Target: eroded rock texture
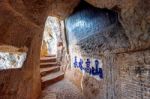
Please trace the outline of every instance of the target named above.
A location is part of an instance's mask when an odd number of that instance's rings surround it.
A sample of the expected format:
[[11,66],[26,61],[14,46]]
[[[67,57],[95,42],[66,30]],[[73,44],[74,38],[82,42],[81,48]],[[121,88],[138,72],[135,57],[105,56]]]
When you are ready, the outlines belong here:
[[150,90],[149,86],[150,76],[150,50],[146,50],[148,51],[142,51],[132,52],[121,54],[117,54],[115,60],[116,58],[115,64],[117,65],[115,65],[118,69],[119,75],[118,79],[117,79],[120,84],[119,83],[120,89],[119,93],[120,95],[120,99],[149,99],[150,97]]
[[[89,27],[85,31],[89,31],[86,33],[91,35],[84,35],[84,31],[79,31],[77,31],[81,28],[84,30],[80,25],[82,25],[81,23],[77,23],[78,21],[72,22],[72,31],[68,31],[68,35],[74,35],[76,43],[70,43],[71,58],[72,72],[68,72],[74,77],[69,77],[83,92],[87,98],[92,99],[93,97],[96,99],[149,99],[150,97],[149,87],[150,75],[150,70],[149,57],[150,43],[149,18],[148,20],[149,14],[149,10],[148,12],[150,2],[143,0],[124,0],[120,1],[114,0],[85,0],[93,5],[100,8],[107,8],[118,12],[119,19],[118,23],[111,25],[107,25],[104,31],[100,31],[100,28],[96,30],[97,24],[101,23],[97,18],[94,25]],[[80,59],[81,58],[85,62],[87,58],[91,59],[95,58],[101,60],[103,64],[102,67],[104,74],[104,78],[101,80],[97,80],[87,74],[84,73],[79,70],[74,68],[74,56],[76,56]],[[82,19],[83,20],[90,17],[87,13],[85,17],[81,9],[79,11],[71,15],[72,20]],[[91,23],[88,20],[88,23],[85,25],[83,21],[83,25],[87,26]],[[94,29],[98,33],[94,35]],[[84,39],[77,39],[83,36]],[[70,38],[70,42],[74,41]],[[102,15],[98,17],[103,17]],[[103,9],[98,9],[101,10]],[[90,19],[93,20],[95,19]],[[108,19],[106,22],[107,23]]]
[[[23,47],[27,47],[28,48],[27,57],[25,62],[21,69],[10,70],[0,71],[0,99],[36,99],[40,94],[41,89],[40,86],[41,85],[40,78],[39,65],[40,53],[40,49],[44,27],[45,22],[48,15],[52,15],[52,14],[55,9],[55,14],[56,13],[61,14],[59,15],[63,17],[65,13],[69,15],[69,11],[71,14],[71,10],[76,6],[77,2],[78,4],[77,0],[47,0],[0,0],[0,44],[14,46],[19,48]],[[68,9],[68,11],[67,11],[64,9]],[[57,11],[56,9],[53,8],[57,8]],[[54,5],[54,7],[51,6]]]
[[42,42],[41,51],[41,56],[43,56],[56,55],[57,53],[57,38],[58,40],[57,34],[59,33],[60,35],[60,27],[59,20],[55,17],[51,17],[49,16],[46,21],[44,31]]
[[150,30],[149,32],[150,26],[150,18],[149,20],[150,14],[150,10],[149,12],[150,6],[150,1],[148,0],[115,0],[86,0],[86,1],[95,6],[101,8],[106,8],[110,9],[115,10],[119,13],[120,19],[121,24],[122,22],[123,28],[124,28],[126,32],[125,33],[129,40],[131,48],[130,46],[131,51],[132,50],[137,50],[149,48],[150,44],[149,45],[150,39]]
[[26,59],[27,53],[26,51],[20,52],[19,53],[19,49],[11,47],[5,46],[1,47],[0,48],[0,71],[4,69],[7,69],[20,68],[22,67]]
[[[89,98],[92,99],[93,97],[99,99],[99,98],[104,99],[149,99],[150,95],[149,88],[149,69],[150,65],[149,61],[150,39],[150,0],[84,0],[99,8],[107,8],[114,11],[118,12],[119,17],[119,21],[118,25],[112,28],[102,32],[98,37],[95,35],[81,42],[80,41],[80,45],[72,45],[77,50],[76,54],[86,59],[88,57],[98,58],[103,61],[104,79],[98,81],[88,75],[84,75],[78,70],[74,70],[70,71],[72,79],[74,77],[73,81],[82,89],[84,94]],[[13,70],[0,71],[0,99],[34,99],[38,97],[40,93],[40,80],[39,67],[40,47],[42,39],[42,35],[45,21],[48,15],[52,15],[57,16],[63,19],[67,16],[72,12],[74,7],[79,3],[79,0],[0,0],[0,46],[1,44],[14,46],[19,48],[24,47],[28,47],[27,58],[22,68]],[[85,44],[85,42],[89,42],[91,44]],[[91,48],[95,47],[95,49]]]
[[50,0],[53,1],[52,6],[50,6],[50,10],[51,10],[49,14],[52,15],[53,15],[59,18],[64,19],[69,16],[72,12],[74,8],[75,7],[76,7],[80,0],[70,0],[72,1],[68,0]]

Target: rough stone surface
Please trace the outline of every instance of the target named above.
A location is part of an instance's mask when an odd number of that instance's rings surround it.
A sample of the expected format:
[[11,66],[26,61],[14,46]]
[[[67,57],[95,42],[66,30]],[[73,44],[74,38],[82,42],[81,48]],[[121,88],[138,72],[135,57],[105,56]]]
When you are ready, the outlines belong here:
[[82,39],[86,39],[88,36],[93,35],[100,32],[107,30],[110,26],[117,23],[118,21],[117,13],[114,12],[106,9],[101,9],[94,7],[91,5],[83,1],[76,7],[76,8],[74,12],[66,19],[66,29],[68,33],[69,42],[70,44],[78,42],[82,40]]
[[[104,73],[104,79],[100,80],[97,80],[90,76],[81,72],[73,67],[68,71],[68,75],[72,75],[67,78],[72,80],[83,92],[87,99],[92,99],[93,97],[96,99],[149,99],[150,97],[149,87],[150,75],[150,65],[149,60],[150,40],[149,21],[148,16],[149,18],[149,11],[146,9],[149,9],[150,2],[145,0],[124,0],[120,1],[116,0],[85,0],[100,8],[107,8],[118,12],[119,18],[119,23],[114,25],[113,27],[107,27],[106,31],[100,32],[96,34],[90,36],[83,40],[79,40],[75,38],[78,42],[74,44],[70,44],[71,63],[73,66],[74,58],[72,57],[77,56],[82,59],[91,58],[101,59],[103,64],[102,68]],[[78,32],[79,31],[73,31],[76,33],[83,35],[82,31]],[[94,26],[90,27],[88,28],[96,30]],[[140,39],[143,38],[144,40]]]
[[57,51],[57,33],[60,32],[59,26],[59,22],[58,18],[55,17],[51,17],[49,16],[46,21],[44,31],[42,42],[41,51],[41,56],[43,56],[56,55]]
[[130,50],[143,50],[150,47],[150,28],[150,10],[149,12],[150,6],[150,1],[148,0],[114,0],[85,0],[88,2],[97,7],[102,8],[106,8],[114,10],[118,12],[120,17],[119,19],[122,25],[126,32],[125,33],[129,40],[130,44]]
[[27,54],[25,53],[15,54],[14,52],[14,54],[7,52],[0,52],[0,69],[4,69],[17,68],[21,68],[26,58]]
[[79,92],[81,91],[73,84],[69,81],[65,79],[61,81],[51,86],[50,86],[43,90],[41,99],[51,99],[49,98],[45,98],[43,97],[48,97],[48,96],[52,94],[50,93],[55,93],[56,95],[56,99],[86,99],[82,93],[83,92]]
[[115,81],[121,84],[116,84],[120,86],[119,92],[118,90],[120,97],[120,99],[149,99],[150,97],[150,86],[149,88],[150,80],[150,50],[147,50],[143,51],[132,52],[121,54],[116,55],[116,59],[115,63],[117,68],[118,68],[118,72],[119,76],[117,77],[117,81]]
[[[70,71],[72,75],[75,73],[74,79],[78,79],[78,85],[83,91],[87,98],[92,99],[93,97],[105,99],[129,99],[149,99],[150,95],[149,90],[149,74],[149,67],[150,33],[150,0],[85,0],[95,6],[101,8],[107,8],[118,12],[119,16],[119,20],[121,24],[121,28],[117,31],[113,32],[104,33],[99,37],[103,40],[99,41],[102,45],[97,46],[97,50],[94,49],[90,50],[90,47],[87,48],[85,44],[81,43],[86,50],[92,51],[94,53],[89,52],[92,56],[99,58],[103,60],[104,80],[100,81],[96,81],[96,80],[87,75],[83,75],[78,71],[74,72]],[[48,15],[54,15],[59,17],[63,19],[67,16],[72,12],[74,7],[77,5],[79,0],[0,0],[0,44],[15,46],[20,48],[24,46],[28,48],[27,58],[24,64],[21,69],[9,70],[0,71],[0,99],[33,99],[37,98],[40,92],[40,75],[39,70],[40,48],[42,40],[42,35],[45,21]],[[82,50],[85,50],[79,46],[75,46],[79,50],[78,54],[85,56],[92,57]],[[91,49],[95,46],[92,44]],[[95,38],[94,42],[98,42]],[[96,56],[92,54],[97,53]],[[92,85],[92,81],[93,82],[95,86]],[[80,52],[81,49],[84,53]],[[113,35],[111,34],[116,33]]]
[[52,0],[55,2],[53,2],[51,7],[50,8],[51,11],[50,15],[52,15],[53,17],[53,15],[59,18],[64,19],[69,16],[72,12],[74,8],[75,7],[76,7],[80,0]]
[[0,71],[0,99],[35,99],[39,96],[41,91],[40,72],[39,68],[40,68],[39,64],[40,54],[40,50],[45,21],[48,15],[53,15],[53,11],[55,12],[56,16],[59,15],[62,17],[69,15],[78,2],[76,1],[78,0],[0,0],[0,44],[7,45],[9,45],[21,48],[22,47],[27,47],[28,49],[27,57],[25,62],[21,69],[9,70],[4,71]]
[[27,48],[19,48],[21,49],[11,46],[1,45],[0,48],[0,70],[5,69],[20,68],[23,66],[25,59],[26,61],[27,52]]
[[43,37],[43,39],[41,49],[41,56],[47,56],[51,55],[56,54],[57,58],[57,61],[58,65],[59,65],[63,68],[60,68],[64,71],[65,71],[69,61],[69,57],[67,51],[66,36],[65,32],[64,21],[57,18],[58,17],[53,17],[49,16],[47,19],[45,26]]

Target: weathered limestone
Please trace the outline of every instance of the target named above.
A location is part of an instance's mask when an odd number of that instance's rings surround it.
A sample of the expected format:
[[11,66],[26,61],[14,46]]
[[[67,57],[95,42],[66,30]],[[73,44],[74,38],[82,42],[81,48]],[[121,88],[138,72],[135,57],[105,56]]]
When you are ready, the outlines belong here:
[[150,47],[150,30],[149,32],[150,24],[149,26],[150,20],[150,10],[149,12],[150,6],[150,1],[148,0],[114,0],[86,0],[86,1],[95,6],[101,8],[106,8],[114,10],[118,12],[120,17],[119,19],[123,27],[126,32],[125,33],[129,40],[130,44],[131,47],[128,49],[133,50],[142,50],[146,49]]
[[55,17],[51,17],[49,16],[46,21],[44,31],[42,42],[41,51],[41,56],[43,56],[56,55],[57,53],[57,38],[58,40],[57,35],[60,31],[59,26],[59,20]]
[[[93,97],[105,99],[127,99],[129,95],[129,99],[149,99],[149,84],[147,84],[149,81],[149,67],[150,33],[150,0],[85,0],[95,6],[101,8],[107,8],[114,11],[117,11],[119,15],[119,21],[122,25],[119,27],[114,27],[118,30],[109,32],[105,32],[100,36],[101,40],[93,39],[96,35],[86,40],[91,43],[90,47],[84,44],[85,41],[81,42],[81,44],[85,50],[84,50],[78,46],[74,46],[79,50],[79,54],[88,55],[88,53],[96,55],[98,55],[93,57],[99,57],[102,61],[103,59],[104,78],[102,81],[98,81],[91,77],[87,75],[82,75],[79,70],[74,72],[70,71],[75,79],[74,81],[78,80],[77,84],[83,91],[85,95],[89,98]],[[25,62],[21,69],[10,70],[0,71],[0,99],[19,99],[34,99],[38,97],[40,93],[40,73],[39,66],[40,48],[42,40],[42,35],[44,28],[45,21],[48,15],[52,15],[57,16],[63,19],[71,13],[76,5],[78,4],[79,0],[0,0],[0,44],[9,45],[14,46],[20,48],[24,46],[28,48],[27,57]],[[94,42],[100,42],[99,46],[94,45]],[[93,49],[89,49],[94,47],[97,47]]]
[[5,0],[0,2],[0,8],[1,6],[0,12],[1,16],[0,17],[0,31],[1,29],[0,36],[0,43],[2,43],[4,45],[9,45],[17,47],[24,47],[24,46],[28,48],[27,57],[25,62],[21,69],[9,70],[0,71],[0,89],[2,89],[0,92],[0,98],[3,99],[14,99],[17,97],[18,99],[22,99],[22,97],[25,99],[34,99],[34,97],[38,97],[38,94],[36,93],[40,93],[40,87],[39,89],[40,84],[40,80],[39,67],[38,69],[39,64],[39,60],[36,59],[39,58],[40,46],[40,44],[42,36],[42,29],[38,26],[36,25],[27,18],[20,13],[15,10],[7,0]]
[[[147,11],[149,2],[148,1],[126,0],[119,1],[115,0],[87,0],[95,6],[102,8],[107,8],[118,12],[119,16],[119,23],[114,25],[112,28],[108,28],[103,31],[96,31],[100,33],[95,34],[92,32],[90,36],[82,40],[78,39],[79,35],[84,35],[84,31],[76,31],[81,28],[83,30],[86,28],[79,26],[83,24],[78,24],[79,27],[75,26],[70,33],[70,35],[75,34],[75,40],[79,42],[75,43],[70,43],[70,50],[72,59],[71,60],[71,65],[74,66],[74,56],[78,56],[79,60],[81,58],[85,63],[87,58],[91,59],[94,58],[102,60],[102,67],[104,74],[104,78],[101,80],[97,80],[93,77],[92,77],[87,74],[83,73],[80,69],[75,69],[73,66],[68,72],[69,77],[68,78],[72,80],[83,92],[88,99],[92,99],[93,97],[96,99],[148,99],[150,96],[149,90],[149,86],[148,82],[150,81],[150,71],[149,57],[150,57],[149,53],[150,44],[149,19],[145,18],[149,16],[149,11]],[[96,30],[97,24],[90,27],[88,32]],[[78,14],[79,19],[85,20],[82,15]],[[71,17],[72,19],[75,18],[74,13]],[[71,24],[76,25],[76,21]],[[85,27],[88,25],[84,23]],[[143,20],[148,20],[146,21],[141,22]],[[146,40],[140,39],[141,37]],[[88,29],[84,30],[87,32]],[[91,17],[86,14],[86,16]],[[144,31],[142,30],[144,26]],[[85,66],[85,64],[82,65]],[[76,20],[78,19],[73,19]]]
[[[142,51],[132,52],[127,53],[117,54],[114,63],[118,70],[117,70],[119,75],[116,75],[117,82],[116,80],[115,83],[115,84],[120,86],[120,89],[118,90],[120,97],[120,99],[149,99],[150,97],[150,89],[149,85],[150,79],[150,50],[146,50]],[[115,68],[116,67],[112,68],[115,69]]]
[[[42,38],[44,27],[45,22],[48,15],[52,15],[52,13],[55,7],[52,8],[52,4],[55,5],[60,5],[56,7],[58,8],[58,10],[54,12],[57,13],[72,13],[71,12],[77,3],[78,3],[77,0],[73,0],[68,2],[68,0],[59,0],[59,2],[55,0],[25,0],[1,0],[0,3],[0,44],[7,45],[9,45],[17,47],[24,47],[24,46],[28,48],[27,57],[25,62],[21,69],[9,70],[4,71],[0,71],[0,99],[36,99],[40,94],[41,90],[40,85],[41,87],[40,76],[40,72],[39,68],[40,68],[39,64],[40,54],[40,50],[42,39]],[[65,9],[69,10],[66,12]],[[68,6],[64,5],[67,4]]]
[[72,1],[68,0],[53,0],[52,6],[50,6],[50,10],[52,10],[50,12],[52,13],[48,13],[52,16],[55,16],[59,18],[64,19],[69,16],[72,12],[74,8],[75,7],[76,7],[80,0],[70,0]]

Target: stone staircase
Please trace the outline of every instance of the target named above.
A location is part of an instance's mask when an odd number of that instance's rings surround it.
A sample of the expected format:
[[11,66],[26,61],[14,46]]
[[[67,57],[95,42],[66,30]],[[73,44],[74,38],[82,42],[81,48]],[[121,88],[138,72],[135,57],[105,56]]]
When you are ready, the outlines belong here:
[[40,70],[42,85],[42,89],[43,89],[48,86],[57,82],[63,79],[64,78],[64,74],[61,70],[60,72],[60,66],[57,65],[56,56],[57,55],[50,55],[52,56],[41,57],[40,60]]

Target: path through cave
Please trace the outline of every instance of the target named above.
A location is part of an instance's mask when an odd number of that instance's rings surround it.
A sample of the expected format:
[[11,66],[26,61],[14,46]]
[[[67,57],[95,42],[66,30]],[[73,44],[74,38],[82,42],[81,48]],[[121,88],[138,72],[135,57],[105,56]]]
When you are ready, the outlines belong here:
[[[115,39],[119,36],[126,40],[123,33],[119,34],[117,30],[122,28],[118,20],[118,16],[116,12],[106,9],[100,9],[93,6],[83,1],[81,1],[79,5],[75,8],[73,12],[69,17],[64,20],[61,20],[55,17],[49,16],[46,21],[45,28],[42,45],[41,50],[40,68],[41,72],[42,88],[43,90],[41,98],[44,99],[91,99],[91,96],[84,96],[84,92],[86,92],[86,87],[95,87],[88,90],[92,91],[88,94],[100,94],[99,90],[100,85],[97,83],[104,79],[102,58],[98,56],[100,56],[98,52],[104,50],[108,49],[109,50],[112,46],[110,42],[115,43],[111,41]],[[82,75],[89,79],[94,79],[96,82],[92,84],[92,81],[90,81],[92,85],[85,85],[84,78],[80,78]],[[124,47],[126,47],[121,40],[118,45]],[[100,49],[102,45],[105,46],[105,49]],[[78,77],[76,73],[81,73]],[[99,95],[95,98],[103,97]],[[77,82],[80,85],[76,86]],[[51,51],[52,49],[55,53]],[[67,61],[67,57],[69,57]],[[112,70],[109,72],[113,72]],[[112,79],[113,82],[113,78]]]
[[150,0],[0,0],[0,99],[150,99]]

